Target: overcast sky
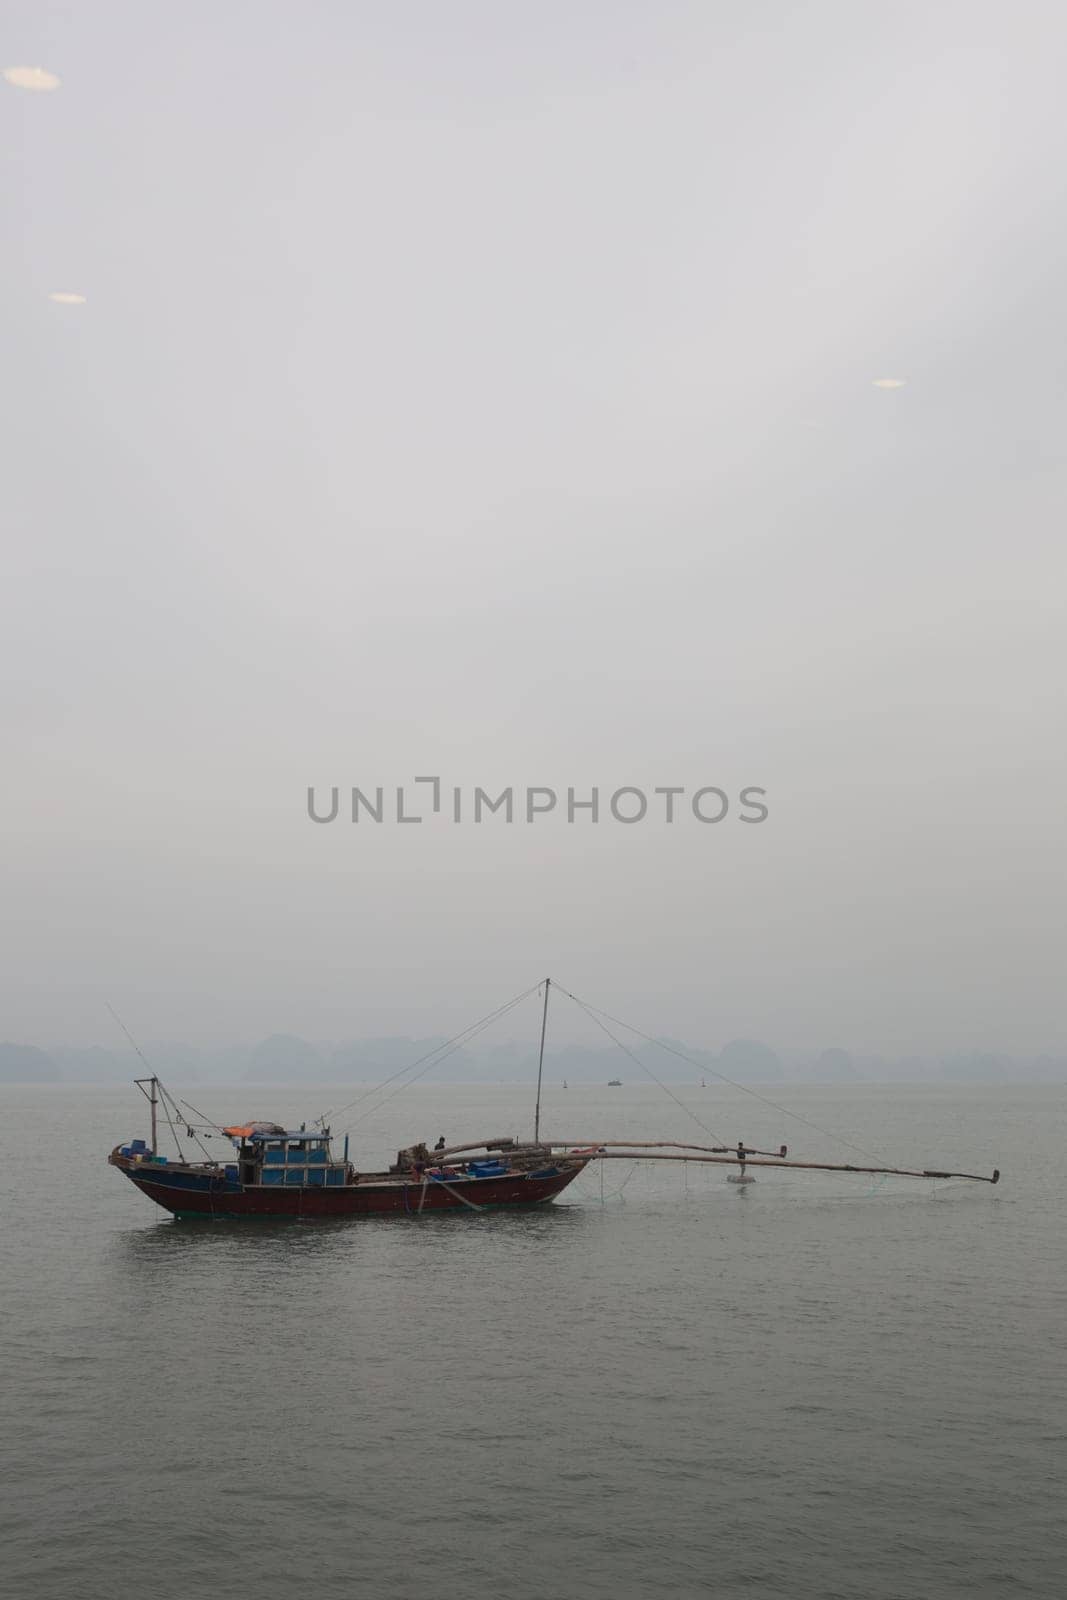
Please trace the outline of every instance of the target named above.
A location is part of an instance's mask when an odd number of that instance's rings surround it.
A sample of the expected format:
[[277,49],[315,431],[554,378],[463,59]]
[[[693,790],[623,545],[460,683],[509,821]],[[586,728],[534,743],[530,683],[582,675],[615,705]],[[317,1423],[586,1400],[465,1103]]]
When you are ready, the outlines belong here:
[[[106,1000],[141,1034],[207,1040],[454,1030],[546,973],[641,1026],[714,1047],[734,1036],[863,1050],[1064,1050],[1063,335],[1067,242],[1062,64],[1067,18],[1060,4],[456,0],[158,5],[7,0],[0,49],[3,514],[4,910],[0,1036],[35,1043],[118,1043]],[[314,825],[305,790],[391,785],[425,774],[473,788],[766,788],[765,824],[575,821]]]

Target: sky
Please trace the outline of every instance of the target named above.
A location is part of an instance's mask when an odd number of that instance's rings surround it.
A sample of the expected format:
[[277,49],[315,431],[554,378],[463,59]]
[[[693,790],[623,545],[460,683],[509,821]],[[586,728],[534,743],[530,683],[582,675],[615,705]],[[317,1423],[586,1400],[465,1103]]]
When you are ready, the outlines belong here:
[[[1067,20],[1059,5],[918,4],[413,0],[160,6],[8,0],[0,40],[0,295],[6,313],[2,383],[3,923],[0,1036],[43,1045],[118,1043],[109,1001],[136,1035],[225,1042],[287,1031],[313,1039],[453,1032],[547,975],[640,1027],[714,1048],[739,1035],[794,1049],[1064,1051],[1063,293],[1067,256],[1061,68]],[[553,788],[559,805],[532,820],[451,821],[451,790]],[[381,786],[425,821],[348,821],[350,789]],[[607,800],[625,786],[654,800],[641,823],[615,822]],[[722,788],[731,808],[719,824],[695,819],[689,797]],[[339,819],[315,824],[306,802],[337,787]],[[743,822],[738,795],[764,789],[767,820]],[[416,776],[439,776],[445,799],[437,816]],[[655,788],[685,789],[671,825]],[[601,817],[565,809],[598,788]]]

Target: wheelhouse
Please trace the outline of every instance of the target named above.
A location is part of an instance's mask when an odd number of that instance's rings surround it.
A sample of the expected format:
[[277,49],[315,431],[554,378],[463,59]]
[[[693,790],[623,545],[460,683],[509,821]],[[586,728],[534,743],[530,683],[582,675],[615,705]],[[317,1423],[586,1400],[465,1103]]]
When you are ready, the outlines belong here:
[[342,1186],[347,1182],[348,1164],[346,1158],[337,1162],[333,1159],[328,1131],[284,1130],[277,1128],[269,1131],[259,1129],[227,1130],[238,1149],[239,1179],[243,1186],[330,1187]]

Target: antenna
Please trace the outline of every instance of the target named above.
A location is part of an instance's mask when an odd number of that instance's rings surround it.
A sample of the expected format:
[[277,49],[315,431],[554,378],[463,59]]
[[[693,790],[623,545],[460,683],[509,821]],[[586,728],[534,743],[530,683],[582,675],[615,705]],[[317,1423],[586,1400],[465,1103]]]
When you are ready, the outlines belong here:
[[153,1071],[151,1064],[144,1055],[142,1051],[123,1021],[109,1001],[105,1000],[105,1006],[121,1029],[135,1053],[149,1072]]
[[540,1040],[535,1111],[535,1127],[534,1142],[539,1144],[541,1099],[543,1067],[549,996],[551,980],[547,977],[544,982],[544,1002]]

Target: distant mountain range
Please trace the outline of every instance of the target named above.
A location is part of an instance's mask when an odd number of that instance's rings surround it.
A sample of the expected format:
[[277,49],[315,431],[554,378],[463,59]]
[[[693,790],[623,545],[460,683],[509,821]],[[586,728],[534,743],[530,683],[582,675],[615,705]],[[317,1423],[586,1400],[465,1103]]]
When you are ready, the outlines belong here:
[[[993,1082],[1067,1082],[1067,1058],[1050,1056],[1012,1057],[996,1053],[962,1051],[934,1057],[854,1055],[840,1048],[780,1054],[758,1040],[737,1039],[716,1052],[665,1037],[659,1049],[647,1044],[639,1053],[657,1077],[672,1084],[697,1083],[702,1073],[713,1083],[719,1075],[739,1083],[900,1081]],[[444,1037],[411,1038],[392,1036],[321,1044],[288,1034],[274,1034],[253,1045],[204,1048],[172,1043],[153,1044],[145,1053],[165,1080],[179,1083],[376,1083],[431,1055],[446,1044]],[[0,1042],[0,1083],[29,1084],[126,1082],[146,1070],[129,1052],[98,1047],[42,1049],[34,1045]],[[438,1083],[533,1083],[537,1058],[528,1044],[505,1040],[492,1050],[455,1049],[429,1070]],[[573,1045],[546,1052],[545,1073],[549,1081],[596,1085],[621,1076],[624,1083],[646,1081],[641,1068],[614,1048]]]

